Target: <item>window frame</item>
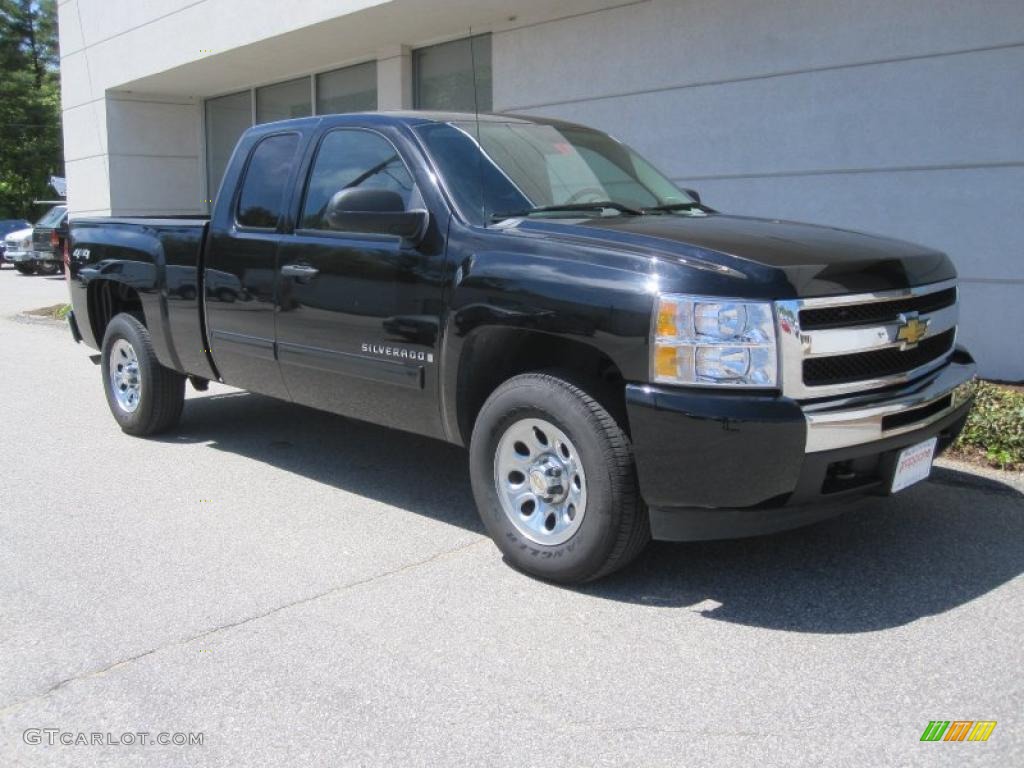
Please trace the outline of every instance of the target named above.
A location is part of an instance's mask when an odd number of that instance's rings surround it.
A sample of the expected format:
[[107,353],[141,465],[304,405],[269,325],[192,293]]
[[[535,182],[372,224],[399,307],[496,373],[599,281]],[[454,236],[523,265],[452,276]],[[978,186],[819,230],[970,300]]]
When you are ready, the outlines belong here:
[[[259,138],[250,150],[240,175],[232,207],[232,216],[234,227],[241,231],[268,233],[279,232],[289,216],[289,188],[296,171],[302,160],[301,153],[303,136],[300,131],[288,130],[268,134]],[[293,166],[284,182],[285,187],[282,199],[281,207],[276,224],[272,227],[258,227],[241,223],[239,218],[241,203],[245,185],[255,154],[263,143],[270,139],[284,136],[295,136],[297,141],[293,155]]]
[[[429,211],[422,191],[411,168],[399,146],[388,136],[380,131],[366,126],[340,125],[326,129],[316,142],[305,175],[293,233],[304,237],[311,236],[321,236],[338,238],[388,242],[398,240],[393,236],[368,233],[302,227],[309,189],[323,143],[331,134],[345,131],[367,133],[380,137],[390,144],[413,184],[413,191],[425,205],[423,209]],[[419,209],[406,208],[407,212]]]

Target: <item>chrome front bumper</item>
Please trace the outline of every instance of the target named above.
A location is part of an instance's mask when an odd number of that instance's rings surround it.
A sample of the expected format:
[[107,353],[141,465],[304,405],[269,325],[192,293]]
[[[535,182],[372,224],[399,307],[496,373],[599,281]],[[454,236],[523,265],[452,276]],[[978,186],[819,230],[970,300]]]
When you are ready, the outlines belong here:
[[972,362],[958,362],[955,357],[948,365],[909,391],[903,390],[890,399],[879,401],[877,394],[818,404],[804,405],[804,412],[807,424],[805,453],[814,453],[869,443],[920,429],[941,420],[970,400],[976,387],[976,365]]
[[11,251],[9,250],[4,252],[4,260],[13,263],[19,263],[35,261],[36,259],[36,255],[34,251]]

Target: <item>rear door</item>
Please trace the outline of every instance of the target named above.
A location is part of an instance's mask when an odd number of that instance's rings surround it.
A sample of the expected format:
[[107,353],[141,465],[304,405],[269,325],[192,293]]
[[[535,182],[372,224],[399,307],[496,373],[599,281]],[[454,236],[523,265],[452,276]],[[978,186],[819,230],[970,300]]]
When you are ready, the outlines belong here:
[[289,131],[264,136],[253,146],[246,161],[228,221],[211,228],[207,249],[204,287],[207,321],[214,360],[224,381],[236,386],[287,400],[288,396],[275,355],[275,287],[278,243],[301,144],[301,133]]
[[322,409],[420,433],[438,435],[441,429],[437,401],[437,363],[445,243],[432,225],[433,236],[414,246],[395,237],[338,231],[328,228],[323,214],[330,198],[343,188],[384,189],[399,193],[407,210],[426,207],[411,170],[395,142],[381,131],[358,127],[338,127],[323,134],[312,159],[295,232],[281,241],[277,332],[278,354],[284,378],[293,400]]

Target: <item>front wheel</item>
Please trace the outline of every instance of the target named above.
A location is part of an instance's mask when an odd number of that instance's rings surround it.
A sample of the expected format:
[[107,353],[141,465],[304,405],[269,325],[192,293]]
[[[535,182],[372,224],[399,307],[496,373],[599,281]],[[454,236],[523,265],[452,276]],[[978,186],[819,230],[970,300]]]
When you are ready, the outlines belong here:
[[628,564],[650,539],[647,512],[639,496],[631,445],[627,436],[610,412],[589,392],[557,374],[533,373],[517,376],[502,384],[486,401],[475,423],[470,448],[470,466],[474,496],[486,528],[510,565],[530,574],[553,582],[576,583],[595,580]]
[[30,262],[18,262],[14,264],[17,271],[23,275],[30,275],[34,274],[36,270],[35,265]]
[[183,409],[185,377],[178,373],[161,365],[156,358],[148,331],[135,317],[123,313],[115,316],[107,326],[102,345],[101,368],[108,404],[114,417],[125,433],[138,436],[154,434],[168,430],[178,423]]
[[37,261],[36,270],[38,274],[49,276],[57,274],[59,267],[59,262],[53,261],[42,261],[38,262]]

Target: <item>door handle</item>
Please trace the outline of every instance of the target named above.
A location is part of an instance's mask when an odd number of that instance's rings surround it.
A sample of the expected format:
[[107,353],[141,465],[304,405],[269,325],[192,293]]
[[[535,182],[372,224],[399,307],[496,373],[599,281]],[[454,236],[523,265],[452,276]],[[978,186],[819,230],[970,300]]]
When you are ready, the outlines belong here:
[[281,272],[282,276],[296,278],[302,280],[309,280],[318,275],[319,271],[318,269],[310,266],[298,264],[290,264],[282,267]]

